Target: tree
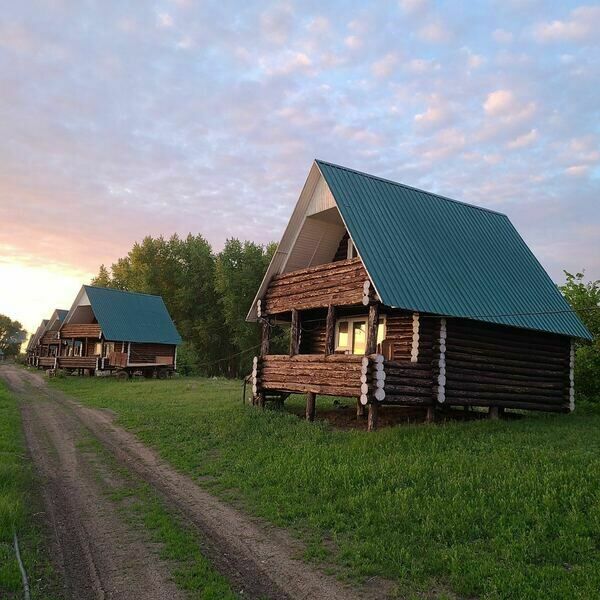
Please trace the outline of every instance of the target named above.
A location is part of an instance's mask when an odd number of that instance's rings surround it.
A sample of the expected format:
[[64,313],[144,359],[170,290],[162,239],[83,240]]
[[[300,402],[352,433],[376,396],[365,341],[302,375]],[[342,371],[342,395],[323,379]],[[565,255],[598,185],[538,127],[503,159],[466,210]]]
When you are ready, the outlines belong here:
[[573,274],[565,271],[566,282],[560,289],[564,295],[593,336],[592,342],[578,341],[576,347],[575,372],[575,385],[577,393],[589,400],[600,402],[600,280],[586,282],[584,272]]
[[22,344],[26,338],[27,333],[23,328],[20,322],[14,321],[7,316],[0,314],[0,349],[4,352],[5,356],[17,356],[20,352]]
[[111,287],[111,278],[108,270],[103,263],[99,269],[98,275],[92,279],[91,284],[95,286],[104,287]]
[[101,267],[94,283],[119,289],[161,295],[186,345],[186,360],[200,372],[208,374],[217,374],[226,372],[223,358],[232,352],[227,334],[223,330],[223,317],[214,284],[215,272],[215,258],[210,245],[202,236],[189,234],[183,241],[176,234],[167,240],[162,237],[155,238],[148,236],[140,243],[136,243],[127,255],[121,258],[108,269]]
[[260,329],[258,325],[245,320],[253,299],[276,248],[275,243],[265,247],[257,244],[232,238],[227,240],[225,246],[216,259],[215,286],[223,313],[224,323],[228,328],[232,347],[237,355],[230,365],[230,370],[238,376],[249,372],[252,359],[260,342]]

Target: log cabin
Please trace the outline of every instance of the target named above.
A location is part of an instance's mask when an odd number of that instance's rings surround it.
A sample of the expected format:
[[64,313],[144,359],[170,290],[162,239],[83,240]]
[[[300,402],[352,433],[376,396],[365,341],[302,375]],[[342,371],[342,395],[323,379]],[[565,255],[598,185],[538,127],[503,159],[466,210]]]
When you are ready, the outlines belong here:
[[48,323],[48,319],[44,319],[40,324],[37,329],[30,338],[26,348],[26,361],[28,366],[38,366],[39,346],[38,344],[41,336],[42,336]]
[[[246,319],[262,322],[262,347],[254,359],[252,375],[254,402],[262,406],[268,397],[281,398],[290,393],[307,393],[306,419],[314,419],[316,394],[357,398],[357,414],[364,415],[368,406],[368,429],[375,429],[380,406],[419,406],[430,421],[437,410],[449,407],[485,407],[492,419],[508,409],[566,412],[574,410],[573,339],[590,339],[590,334],[525,243],[506,215],[343,167],[317,160],[312,166],[297,203]],[[286,355],[270,354],[270,334],[275,325],[289,325],[290,347]]]
[[69,371],[88,372],[116,371],[125,378],[137,371],[148,377],[164,378],[176,371],[177,345],[181,343],[181,338],[160,296],[125,291],[115,289],[83,285],[58,331],[61,344],[55,367]]
[[69,311],[61,309],[56,309],[51,316],[39,337],[37,343],[37,366],[41,368],[53,368],[55,365],[57,355],[58,356],[60,345],[60,340],[58,334],[59,329]]

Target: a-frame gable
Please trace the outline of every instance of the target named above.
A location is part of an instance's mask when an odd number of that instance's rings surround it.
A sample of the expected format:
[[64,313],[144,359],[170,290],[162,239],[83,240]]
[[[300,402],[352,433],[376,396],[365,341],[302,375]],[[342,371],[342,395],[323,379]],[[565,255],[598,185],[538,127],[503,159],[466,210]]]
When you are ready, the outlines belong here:
[[335,198],[316,161],[314,161],[304,186],[276,251],[267,270],[246,319],[252,321],[257,319],[256,303],[265,293],[271,279],[275,275],[330,262],[333,260],[341,240],[348,232],[337,205]]

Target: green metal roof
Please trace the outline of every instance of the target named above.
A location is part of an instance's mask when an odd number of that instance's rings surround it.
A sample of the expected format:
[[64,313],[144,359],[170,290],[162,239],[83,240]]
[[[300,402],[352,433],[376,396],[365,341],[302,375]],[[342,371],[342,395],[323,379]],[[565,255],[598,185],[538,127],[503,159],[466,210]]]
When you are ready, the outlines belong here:
[[181,344],[181,338],[175,327],[162,298],[158,296],[92,286],[84,286],[93,311],[106,340],[172,344]]
[[57,316],[60,322],[62,323],[64,320],[64,319],[68,313],[68,310],[60,309],[56,309]]
[[474,319],[494,323],[590,339],[591,334],[582,323],[518,233],[506,215],[321,161],[316,162],[335,199],[343,219],[367,271],[383,303],[390,306],[435,314]]

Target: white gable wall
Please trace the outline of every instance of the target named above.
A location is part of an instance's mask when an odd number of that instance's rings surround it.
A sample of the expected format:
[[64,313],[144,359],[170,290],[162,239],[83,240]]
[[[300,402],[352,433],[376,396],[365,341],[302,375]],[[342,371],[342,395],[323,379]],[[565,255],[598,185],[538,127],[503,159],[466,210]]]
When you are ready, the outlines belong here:
[[263,296],[272,277],[278,274],[331,262],[346,230],[334,198],[316,163],[313,164],[308,177],[292,215],[248,314],[247,320],[257,320],[256,301]]

